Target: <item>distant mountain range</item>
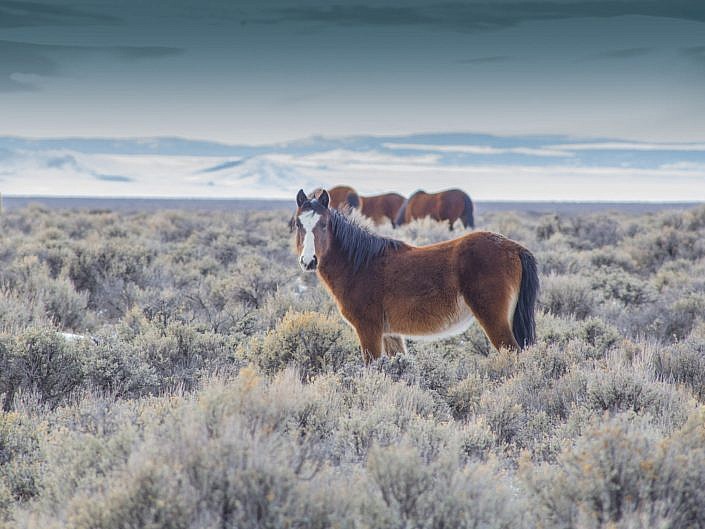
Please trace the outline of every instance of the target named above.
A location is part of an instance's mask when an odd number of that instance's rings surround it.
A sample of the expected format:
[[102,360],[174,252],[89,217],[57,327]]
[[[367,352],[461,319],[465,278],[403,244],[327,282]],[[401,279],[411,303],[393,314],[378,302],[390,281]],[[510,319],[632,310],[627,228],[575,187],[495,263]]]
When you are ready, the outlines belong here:
[[632,142],[605,138],[581,139],[551,136],[503,137],[464,133],[393,136],[319,137],[279,144],[250,146],[174,138],[114,139],[61,138],[57,139],[30,139],[0,136],[0,192],[17,195],[287,198],[298,190],[349,182],[364,194],[393,190],[408,193],[421,187],[429,190],[459,186],[481,200],[574,200],[657,201],[705,200],[705,144]]

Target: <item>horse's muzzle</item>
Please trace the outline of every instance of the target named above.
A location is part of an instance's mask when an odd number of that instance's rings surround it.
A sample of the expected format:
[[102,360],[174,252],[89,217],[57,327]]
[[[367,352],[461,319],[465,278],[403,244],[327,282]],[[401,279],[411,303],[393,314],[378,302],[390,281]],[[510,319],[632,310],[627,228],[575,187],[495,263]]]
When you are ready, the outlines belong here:
[[300,258],[299,260],[301,268],[305,271],[315,271],[317,267],[317,257],[314,255],[311,261],[307,263],[304,263],[303,258]]

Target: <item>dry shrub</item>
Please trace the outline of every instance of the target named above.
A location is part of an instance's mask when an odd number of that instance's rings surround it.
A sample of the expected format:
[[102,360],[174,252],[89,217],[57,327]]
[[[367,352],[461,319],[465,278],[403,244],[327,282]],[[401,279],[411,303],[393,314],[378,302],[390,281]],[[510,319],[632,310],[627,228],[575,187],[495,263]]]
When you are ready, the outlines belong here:
[[645,522],[647,527],[669,527],[675,529],[702,526],[705,521],[705,431],[702,414],[696,417],[670,437],[664,438],[648,422],[630,414],[621,414],[602,423],[595,421],[573,447],[567,447],[560,455],[556,466],[545,465],[533,467],[525,461],[524,474],[525,480],[536,502],[533,508],[534,514],[544,527],[601,527],[610,526],[627,527],[637,521]]
[[246,352],[247,357],[268,373],[273,373],[291,365],[296,366],[304,379],[309,379],[316,374],[339,369],[344,363],[355,360],[359,361],[359,354],[352,333],[335,318],[312,312],[301,313],[289,311],[274,330],[270,331],[260,340],[254,343],[251,350]]
[[600,248],[606,246],[615,246],[620,242],[623,236],[620,224],[616,219],[602,215],[572,216],[570,224],[563,230],[572,236],[571,242],[574,247],[582,249]]
[[549,239],[561,231],[561,220],[559,216],[555,214],[543,215],[538,221],[536,228],[536,238],[540,241]]
[[474,373],[448,387],[447,399],[455,418],[460,419],[466,417],[477,410],[480,403],[480,399],[488,384],[478,374]]
[[102,491],[80,495],[71,502],[67,518],[73,527],[127,528],[132,527],[176,528],[213,527],[281,527],[285,526],[328,527],[339,503],[332,502],[332,491],[312,486],[305,481],[311,471],[308,464],[297,464],[301,457],[299,449],[276,435],[249,434],[236,418],[229,419],[222,429],[222,435],[211,435],[198,418],[192,414],[185,416],[181,427],[177,426],[168,439],[150,437],[122,471],[115,473],[109,487]]
[[[0,392],[9,411],[0,418],[0,512],[7,527],[334,527],[703,527],[704,421],[702,417],[705,267],[705,209],[650,215],[582,215],[486,214],[477,218],[482,227],[501,231],[522,241],[535,253],[545,277],[536,344],[520,353],[492,349],[478,324],[459,336],[432,343],[409,343],[409,352],[363,366],[356,339],[315,275],[299,273],[286,224],[289,212],[146,213],[66,212],[35,208],[3,214],[0,254]],[[459,234],[427,219],[384,234],[418,243],[445,240]],[[67,343],[54,328],[86,334],[86,339]]]
[[690,389],[700,402],[705,401],[705,340],[693,336],[687,340],[669,346],[659,347],[654,353],[652,360],[653,369],[657,377],[667,382],[683,384]]
[[40,493],[41,469],[42,460],[39,444],[40,433],[30,419],[13,412],[0,412],[0,521],[8,520],[12,506],[16,502],[25,502],[30,500]]
[[598,299],[594,289],[587,277],[576,275],[550,275],[543,279],[540,297],[540,303],[546,310],[555,315],[562,316],[572,316],[578,319],[583,319],[594,314]]
[[367,466],[368,473],[377,490],[382,506],[374,525],[378,527],[415,527],[428,528],[443,527],[466,528],[484,527],[505,528],[515,527],[515,517],[520,511],[523,503],[512,494],[510,487],[492,463],[474,463],[463,466],[453,457],[440,458],[430,463],[425,463],[415,448],[403,445],[398,447],[378,448],[371,451]]
[[155,371],[162,388],[177,387],[194,388],[201,376],[210,371],[226,368],[232,365],[237,369],[238,363],[233,356],[238,341],[233,338],[181,323],[171,323],[164,328],[150,325],[134,338],[132,343],[146,363]]
[[4,394],[4,409],[9,410],[13,400],[18,393],[36,394],[40,402],[52,406],[62,403],[84,379],[84,365],[83,358],[76,346],[68,342],[51,328],[31,328],[16,337],[2,336],[0,343],[0,364],[3,368],[0,372],[0,394]]
[[120,339],[113,333],[106,336],[97,336],[92,339],[80,341],[77,346],[82,352],[85,362],[85,371],[86,379],[92,388],[120,398],[133,398],[149,394],[156,394],[166,381],[159,378],[155,366],[150,363],[139,347]]
[[657,296],[656,290],[647,282],[620,268],[608,267],[602,266],[592,276],[592,288],[601,291],[605,298],[617,300],[621,302],[628,307],[639,305],[655,300]]
[[600,413],[604,411],[614,413],[630,411],[640,414],[648,414],[659,419],[663,423],[679,425],[683,423],[687,416],[687,409],[685,401],[678,392],[664,383],[655,381],[646,372],[634,367],[616,363],[610,363],[606,369],[594,371],[588,375],[587,384],[586,405]]

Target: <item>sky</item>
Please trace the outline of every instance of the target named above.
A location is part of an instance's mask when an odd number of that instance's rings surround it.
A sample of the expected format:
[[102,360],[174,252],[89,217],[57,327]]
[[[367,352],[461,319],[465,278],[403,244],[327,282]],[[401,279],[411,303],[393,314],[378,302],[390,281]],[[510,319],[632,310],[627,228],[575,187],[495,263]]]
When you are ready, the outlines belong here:
[[[284,1],[182,0],[0,0],[0,136],[31,138],[136,138],[175,137],[240,145],[280,145],[308,138],[339,138],[359,136],[399,137],[421,133],[475,133],[507,138],[535,136],[574,143],[599,141],[675,145],[682,154],[684,144],[705,144],[705,4],[698,1],[636,0],[384,1],[325,2],[317,0]],[[56,185],[64,186],[68,174],[66,165],[57,168]],[[664,163],[694,163],[677,157]],[[25,192],[36,192],[29,179]],[[15,173],[5,167],[6,180]]]

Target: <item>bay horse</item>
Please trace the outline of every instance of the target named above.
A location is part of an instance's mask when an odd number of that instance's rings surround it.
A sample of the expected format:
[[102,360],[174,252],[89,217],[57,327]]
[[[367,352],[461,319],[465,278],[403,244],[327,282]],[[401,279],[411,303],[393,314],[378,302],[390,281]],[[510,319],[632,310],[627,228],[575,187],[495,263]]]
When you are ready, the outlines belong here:
[[371,196],[360,196],[360,213],[369,218],[377,225],[382,224],[387,219],[391,222],[392,227],[396,227],[396,219],[398,212],[405,200],[403,196],[397,193],[388,193],[384,194]]
[[[331,208],[342,210],[347,207],[352,208],[358,208],[360,205],[360,198],[355,189],[349,186],[336,186],[328,190],[330,205]],[[324,190],[320,189],[316,189],[311,193],[314,197],[319,195]]]
[[460,219],[464,227],[474,228],[473,204],[469,196],[460,189],[452,189],[437,193],[429,194],[422,190],[417,191],[407,199],[401,207],[395,220],[397,226],[428,216],[437,221],[447,220],[451,231],[456,220]]
[[[347,208],[354,209],[358,209],[362,215],[371,219],[374,223],[378,225],[382,223],[387,219],[391,222],[393,227],[396,227],[395,221],[399,210],[405,200],[403,196],[397,193],[388,193],[379,195],[367,196],[360,196],[352,187],[346,186],[336,186],[328,190],[329,198],[329,204],[331,208],[347,212]],[[308,195],[309,199],[319,197],[323,189],[319,188]]]
[[404,336],[442,338],[464,331],[475,317],[494,347],[520,350],[535,342],[535,306],[539,283],[535,258],[526,248],[498,234],[487,232],[473,232],[452,240],[419,247],[374,234],[348,216],[329,208],[330,200],[326,191],[311,200],[301,189],[296,196],[297,209],[295,215],[296,249],[303,271],[315,271],[334,299],[343,318],[356,330],[365,364],[385,353],[390,355],[405,351]]

